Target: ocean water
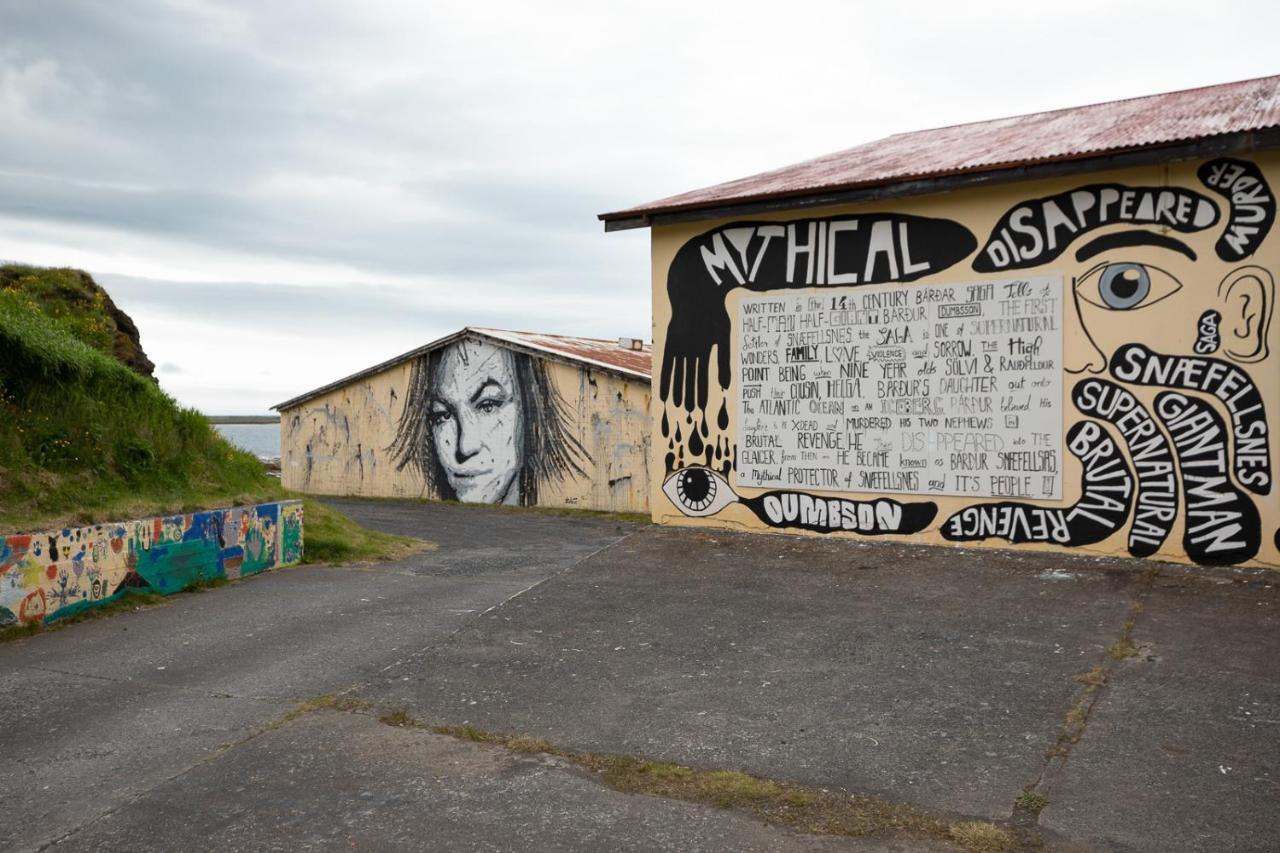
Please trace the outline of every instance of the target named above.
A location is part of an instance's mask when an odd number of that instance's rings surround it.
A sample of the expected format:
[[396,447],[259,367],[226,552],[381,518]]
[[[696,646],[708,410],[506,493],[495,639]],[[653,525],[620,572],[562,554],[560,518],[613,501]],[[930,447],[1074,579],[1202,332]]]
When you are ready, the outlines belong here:
[[280,427],[278,423],[269,424],[215,424],[214,427],[233,444],[261,458],[280,458]]

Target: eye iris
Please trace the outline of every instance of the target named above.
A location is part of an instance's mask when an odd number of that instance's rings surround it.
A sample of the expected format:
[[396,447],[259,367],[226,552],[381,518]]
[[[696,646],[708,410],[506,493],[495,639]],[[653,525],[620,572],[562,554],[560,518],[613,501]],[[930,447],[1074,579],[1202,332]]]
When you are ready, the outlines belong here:
[[697,468],[692,468],[681,472],[677,483],[679,494],[691,508],[701,509],[708,505],[715,492],[715,484],[707,471]]
[[1143,301],[1150,292],[1150,277],[1143,265],[1132,263],[1109,264],[1102,273],[1099,285],[1100,296],[1107,306],[1114,309],[1124,309],[1131,308]]

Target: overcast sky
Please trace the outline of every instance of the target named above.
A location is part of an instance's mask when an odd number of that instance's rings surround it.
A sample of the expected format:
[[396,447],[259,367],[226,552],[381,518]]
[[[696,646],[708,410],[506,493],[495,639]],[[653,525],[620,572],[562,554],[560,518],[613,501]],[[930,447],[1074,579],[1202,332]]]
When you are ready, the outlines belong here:
[[216,414],[265,413],[270,405],[469,324],[606,337],[650,335],[648,232],[604,234],[596,214],[776,167],[899,132],[1278,73],[1273,36],[1280,31],[1280,3],[1207,2],[811,3],[802,2],[650,3],[272,2],[0,0],[0,259],[87,268],[136,320],[163,387],[185,404]]

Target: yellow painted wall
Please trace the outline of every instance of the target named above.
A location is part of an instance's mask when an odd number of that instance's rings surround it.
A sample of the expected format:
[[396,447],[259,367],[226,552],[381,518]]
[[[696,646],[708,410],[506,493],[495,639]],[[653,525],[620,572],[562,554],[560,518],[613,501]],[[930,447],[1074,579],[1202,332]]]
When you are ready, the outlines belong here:
[[[443,497],[412,464],[399,468],[395,446],[408,399],[415,364],[407,361],[281,412],[282,479],[285,486],[305,493],[381,497]],[[649,383],[546,359],[538,359],[563,402],[563,428],[583,449],[577,456],[582,475],[570,470],[562,478],[544,477],[537,487],[536,505],[627,512],[648,512]],[[518,503],[513,493],[506,502]]]
[[[1088,380],[1111,382],[1132,394],[1152,418],[1176,458],[1184,449],[1187,458],[1170,475],[1176,489],[1176,518],[1154,557],[1182,562],[1227,563],[1280,567],[1280,488],[1273,483],[1280,445],[1268,424],[1280,423],[1280,326],[1274,320],[1275,276],[1280,273],[1280,234],[1271,233],[1259,244],[1254,233],[1243,258],[1220,258],[1215,246],[1233,223],[1248,225],[1269,207],[1274,212],[1273,188],[1280,187],[1280,154],[1265,153],[1234,159],[1259,166],[1268,186],[1241,181],[1227,187],[1241,206],[1264,199],[1261,207],[1238,207],[1202,180],[1203,160],[835,207],[662,226],[652,229],[655,417],[652,424],[651,499],[654,520],[677,525],[713,525],[760,531],[806,532],[804,524],[767,525],[761,496],[772,491],[852,501],[854,505],[826,504],[821,513],[849,512],[854,520],[828,535],[859,537],[858,512],[865,512],[862,526],[884,506],[864,508],[856,503],[888,498],[905,505],[936,504],[936,515],[920,532],[895,537],[926,543],[953,544],[943,534],[954,515],[969,508],[1007,501],[1023,505],[1004,534],[956,544],[1144,556],[1141,538],[1132,541],[1140,501],[1149,521],[1162,511],[1154,487],[1161,473],[1149,464],[1144,483],[1122,430],[1104,418],[1086,415],[1073,404],[1072,391]],[[916,494],[773,485],[752,488],[728,462],[739,447],[741,302],[767,295],[827,299],[846,294],[857,304],[862,294],[906,288],[908,301],[927,288],[958,287],[953,303],[963,301],[964,284],[1061,278],[1061,384],[1060,500],[928,493],[922,486]],[[796,222],[825,217],[860,219],[865,232],[879,213],[942,218],[965,226],[977,244],[950,267],[931,271],[908,284],[803,286],[800,274],[793,283],[757,281],[740,287],[716,250],[731,258],[745,277],[759,254],[763,232],[735,246],[724,230],[722,245],[712,241],[726,224]],[[1144,193],[1113,201],[1112,218],[1091,228],[1088,210],[1069,225],[1057,224],[1056,239],[1067,248],[1054,258],[1047,257],[1044,228],[1036,265],[987,272],[974,267],[1001,255],[988,241],[1010,225],[1004,217],[1028,202],[1043,214],[1038,200],[1090,186],[1096,203],[1100,185],[1117,185],[1117,191],[1146,188],[1147,200],[1165,209],[1140,211]],[[1016,523],[1037,519],[1049,530],[1082,498],[1083,463],[1069,451],[1067,436],[1075,425],[1090,419],[1102,428],[1089,427],[1095,464],[1112,448],[1131,470],[1127,495],[1121,478],[1111,497],[1129,506],[1112,534],[1028,537]],[[1126,382],[1106,361],[1126,344],[1140,343],[1157,354],[1201,360],[1181,364],[1181,370],[1205,371],[1213,360],[1222,363],[1208,381],[1208,392]],[[669,275],[678,252],[691,241],[710,249],[721,284],[674,285],[685,314],[674,325]],[[1204,406],[1217,412],[1228,432],[1236,435],[1221,448],[1230,483],[1195,481],[1207,491],[1189,496],[1186,476],[1210,477],[1213,453],[1204,445],[1196,449],[1193,425]],[[698,355],[710,364],[707,398],[692,408],[677,403],[675,388],[661,389],[663,362],[679,376]],[[703,465],[718,476],[716,505],[704,499],[692,510],[677,509],[676,472]],[[1083,261],[1075,253],[1102,234],[1130,235],[1140,230],[1182,241],[1196,256],[1149,245],[1114,245]],[[1104,301],[1097,292],[1100,274],[1139,264],[1147,275],[1147,297],[1122,310],[1113,277]],[[722,389],[716,351],[708,358],[707,342],[716,338],[715,324],[728,318],[731,358],[727,389]],[[1242,372],[1258,389],[1266,419],[1247,413],[1235,386]],[[1215,345],[1200,320],[1209,310],[1221,313],[1216,352],[1197,352]],[[1212,202],[1218,221],[1209,227],[1197,227],[1198,197]],[[1244,449],[1233,441],[1265,433],[1267,452],[1259,453],[1257,441]],[[1229,162],[1214,161],[1218,181],[1238,173]],[[1156,396],[1170,391],[1163,411],[1175,428],[1156,414]],[[1029,235],[1010,232],[1023,250],[1037,248]],[[1071,523],[1084,532],[1091,513],[1076,511]],[[825,529],[810,507],[808,532]],[[913,243],[914,261],[928,255],[930,246]],[[707,293],[694,299],[687,287],[707,287]],[[690,447],[690,430],[698,433],[699,454]],[[1234,491],[1238,495],[1215,506],[1215,497]],[[718,442],[724,459],[707,454]],[[1025,214],[1017,219],[1021,228],[1032,222]],[[776,250],[785,240],[775,228]],[[1196,540],[1189,554],[1184,535]],[[1154,190],[1181,190],[1162,197]],[[1256,511],[1256,528],[1245,501]]]

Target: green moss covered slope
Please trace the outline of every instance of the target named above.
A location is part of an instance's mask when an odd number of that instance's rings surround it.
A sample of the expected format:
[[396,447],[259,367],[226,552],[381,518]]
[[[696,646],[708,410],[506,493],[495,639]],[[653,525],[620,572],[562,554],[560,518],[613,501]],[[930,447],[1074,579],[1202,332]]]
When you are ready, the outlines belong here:
[[[140,347],[120,358],[121,336],[137,340],[111,313],[120,313],[88,275],[77,270],[52,270],[0,265],[0,533],[21,532],[282,499],[289,496],[254,456],[227,443],[199,412],[181,406],[136,365],[140,361],[150,365]],[[414,549],[413,540],[365,531],[342,515],[308,500],[307,556],[309,562],[320,558],[362,560],[397,556]]]

